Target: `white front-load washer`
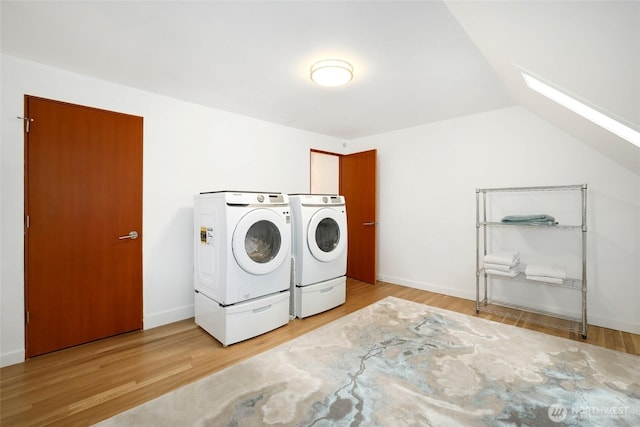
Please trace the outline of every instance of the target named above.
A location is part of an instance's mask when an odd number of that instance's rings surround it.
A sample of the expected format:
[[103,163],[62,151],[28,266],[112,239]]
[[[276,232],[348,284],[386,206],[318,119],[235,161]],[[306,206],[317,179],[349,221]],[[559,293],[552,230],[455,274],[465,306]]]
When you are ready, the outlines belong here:
[[288,323],[291,264],[291,220],[288,196],[280,193],[263,193],[222,191],[202,193],[194,197],[194,278],[196,323],[226,345],[247,339]]
[[289,198],[293,225],[292,236],[292,249],[293,269],[291,291],[291,313],[297,317],[304,318],[335,307],[345,302],[346,296],[347,238],[347,216],[344,195],[291,194]]

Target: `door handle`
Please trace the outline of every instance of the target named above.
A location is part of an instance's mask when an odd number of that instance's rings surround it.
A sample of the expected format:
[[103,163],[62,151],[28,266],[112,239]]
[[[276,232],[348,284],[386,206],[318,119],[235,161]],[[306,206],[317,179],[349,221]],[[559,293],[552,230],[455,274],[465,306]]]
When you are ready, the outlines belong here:
[[377,223],[373,222],[367,222],[363,223],[363,226],[373,226]]
[[138,238],[138,234],[137,231],[130,231],[128,235],[122,236],[119,237],[119,240],[129,239],[134,240]]

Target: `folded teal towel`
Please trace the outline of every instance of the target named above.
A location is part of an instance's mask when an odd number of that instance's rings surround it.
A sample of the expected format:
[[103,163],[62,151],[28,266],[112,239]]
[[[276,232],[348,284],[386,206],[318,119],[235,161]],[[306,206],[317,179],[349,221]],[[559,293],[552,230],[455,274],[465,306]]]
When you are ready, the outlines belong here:
[[505,223],[524,224],[549,225],[553,225],[556,224],[554,217],[549,215],[543,214],[539,214],[535,215],[509,215],[502,218],[501,222]]

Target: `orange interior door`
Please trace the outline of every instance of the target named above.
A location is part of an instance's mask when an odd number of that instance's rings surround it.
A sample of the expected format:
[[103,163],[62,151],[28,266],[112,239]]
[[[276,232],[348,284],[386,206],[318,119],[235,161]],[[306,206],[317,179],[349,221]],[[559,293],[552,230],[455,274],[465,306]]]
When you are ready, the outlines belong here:
[[377,195],[377,150],[372,150],[340,157],[340,193],[345,196],[347,212],[348,246],[347,276],[364,282],[376,284],[376,255]]
[[25,96],[25,114],[30,120],[25,137],[25,209],[26,215],[25,252],[26,330],[26,356],[30,357],[124,332],[142,328],[142,177],[143,119],[139,117],[34,97]]

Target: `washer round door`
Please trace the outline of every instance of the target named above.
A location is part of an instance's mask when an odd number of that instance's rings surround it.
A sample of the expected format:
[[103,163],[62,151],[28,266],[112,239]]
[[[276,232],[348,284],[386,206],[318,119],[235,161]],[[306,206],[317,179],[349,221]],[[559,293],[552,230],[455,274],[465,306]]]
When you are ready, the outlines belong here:
[[336,259],[342,254],[346,247],[347,243],[347,231],[346,216],[334,209],[324,208],[316,212],[310,220],[307,231],[307,241],[310,252],[316,259],[322,262],[330,262]]
[[290,257],[290,243],[291,235],[290,226],[283,216],[279,215],[271,209],[253,209],[242,217],[236,226],[232,239],[232,248],[234,257],[243,270],[250,274],[259,275],[267,274],[278,268],[284,261]]

